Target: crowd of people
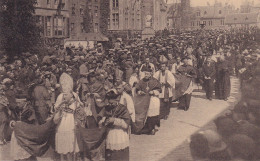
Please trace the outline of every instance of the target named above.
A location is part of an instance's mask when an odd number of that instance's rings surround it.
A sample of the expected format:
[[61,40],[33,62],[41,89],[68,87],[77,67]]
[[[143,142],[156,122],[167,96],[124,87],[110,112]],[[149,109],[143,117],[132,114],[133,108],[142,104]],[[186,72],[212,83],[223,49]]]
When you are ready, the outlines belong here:
[[245,28],[247,29],[223,30],[207,30],[185,31],[164,37],[154,37],[145,40],[127,41],[117,39],[112,49],[105,49],[101,43],[97,43],[93,49],[86,49],[82,46],[76,47],[72,45],[48,49],[49,53],[42,57],[27,52],[15,58],[13,62],[7,62],[7,55],[1,57],[0,76],[1,84],[0,91],[0,139],[2,145],[11,140],[14,160],[41,157],[54,148],[55,152],[52,157],[56,159],[67,160],[129,160],[129,134],[139,135],[144,134],[155,135],[159,128],[161,119],[167,120],[172,102],[178,102],[178,109],[187,111],[190,106],[192,92],[195,85],[201,85],[205,91],[207,99],[211,100],[215,98],[227,101],[230,94],[230,76],[234,75],[242,78],[244,70],[248,65],[246,59],[256,59],[259,55],[259,49],[251,48],[255,42],[257,28]]

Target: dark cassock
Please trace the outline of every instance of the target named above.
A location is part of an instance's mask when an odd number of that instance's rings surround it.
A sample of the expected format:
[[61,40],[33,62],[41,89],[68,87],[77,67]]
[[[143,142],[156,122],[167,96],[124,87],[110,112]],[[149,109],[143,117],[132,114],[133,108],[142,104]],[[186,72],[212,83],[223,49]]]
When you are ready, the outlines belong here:
[[48,115],[50,111],[51,96],[47,89],[43,84],[42,80],[38,80],[40,81],[38,85],[36,85],[32,92],[32,97],[34,101],[34,103],[35,113],[39,124],[43,124],[48,117]]
[[159,95],[161,91],[161,85],[159,81],[153,77],[152,76],[152,69],[150,68],[144,68],[145,73],[145,77],[141,80],[139,82],[136,86],[136,90],[138,95],[134,97],[135,109],[135,122],[133,126],[133,132],[139,134],[155,134],[155,125],[160,126],[159,113],[160,115],[160,102]]
[[230,66],[228,61],[226,61],[224,56],[221,56],[218,61],[216,65],[216,75],[215,92],[216,98],[219,99],[227,100],[228,96],[229,98],[231,88],[230,77]]
[[193,89],[193,79],[196,78],[196,71],[194,67],[192,66],[191,59],[185,58],[183,59],[184,63],[182,66],[181,65],[177,71],[179,78],[177,78],[180,83],[181,81],[180,88],[177,89],[180,90],[181,93],[183,93],[179,98],[179,103],[178,108],[186,111],[189,109],[190,105],[191,97]]
[[204,65],[203,64],[202,70],[204,83],[204,87],[206,94],[207,99],[212,100],[214,88],[214,77],[216,72],[215,69],[215,64],[209,57]]
[[130,122],[131,122],[131,118],[127,109],[126,106],[123,105],[119,103],[120,98],[116,90],[114,89],[110,91],[109,91],[106,96],[106,104],[104,110],[104,116],[100,122],[99,123],[100,127],[102,125],[108,128],[108,133],[106,139],[106,155],[105,159],[107,160],[114,161],[128,161],[129,159],[129,134],[128,134]]

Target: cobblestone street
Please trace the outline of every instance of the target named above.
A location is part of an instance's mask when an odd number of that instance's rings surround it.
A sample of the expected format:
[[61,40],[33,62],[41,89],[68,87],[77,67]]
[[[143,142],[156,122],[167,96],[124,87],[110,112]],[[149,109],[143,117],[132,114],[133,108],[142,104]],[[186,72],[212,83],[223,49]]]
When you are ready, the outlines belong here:
[[228,101],[218,100],[214,99],[210,101],[205,98],[205,92],[193,92],[193,95],[190,109],[186,112],[175,108],[171,108],[171,112],[169,118],[165,121],[161,121],[161,126],[159,130],[155,136],[145,135],[131,135],[130,150],[130,161],[167,161],[165,160],[173,161],[192,161],[190,154],[188,140],[191,134],[192,134],[199,130],[203,129],[214,128],[213,120],[220,114],[229,109],[238,101],[240,96],[239,89],[239,82],[237,78],[232,78],[231,81],[232,85],[231,94]]

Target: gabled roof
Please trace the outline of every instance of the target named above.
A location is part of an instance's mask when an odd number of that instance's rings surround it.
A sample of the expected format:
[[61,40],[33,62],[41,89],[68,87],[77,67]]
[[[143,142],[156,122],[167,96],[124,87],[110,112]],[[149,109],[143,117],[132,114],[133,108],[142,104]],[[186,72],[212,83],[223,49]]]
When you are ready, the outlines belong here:
[[258,19],[259,13],[257,12],[253,13],[242,13],[230,14],[226,16],[225,21],[226,24],[248,24],[257,23],[258,21]]

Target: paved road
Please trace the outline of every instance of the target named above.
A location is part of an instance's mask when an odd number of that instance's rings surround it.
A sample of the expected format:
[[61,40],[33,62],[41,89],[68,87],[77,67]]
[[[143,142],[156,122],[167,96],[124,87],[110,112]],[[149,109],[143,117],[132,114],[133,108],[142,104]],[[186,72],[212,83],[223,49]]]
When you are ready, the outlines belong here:
[[[226,110],[230,108],[236,103],[240,96],[239,91],[239,83],[236,78],[232,78],[231,83],[232,84],[231,95],[227,102],[220,100],[215,100],[210,101],[205,98],[205,92],[193,92],[190,110],[186,112],[175,109],[177,108],[172,108],[168,120],[162,120],[160,130],[154,136],[146,135],[130,135],[130,160],[133,161],[175,161],[192,161],[189,149],[187,140],[191,134],[199,130],[209,128],[214,128],[214,124],[211,122],[214,118]],[[0,146],[0,161],[11,160],[10,155],[10,144],[4,146]]]
[[228,101],[218,100],[212,100],[212,101],[205,99],[205,92],[193,92],[190,109],[187,112],[178,110],[176,108],[172,108],[168,120],[161,122],[161,126],[158,132],[154,136],[146,135],[131,135],[130,148],[130,161],[163,161],[167,160],[172,161],[192,161],[190,154],[188,140],[191,134],[192,134],[199,130],[207,128],[214,128],[214,123],[213,125],[212,120],[225,111],[230,108],[236,103],[240,96],[239,89],[239,82],[237,78],[232,78],[231,83],[232,84],[231,95]]

